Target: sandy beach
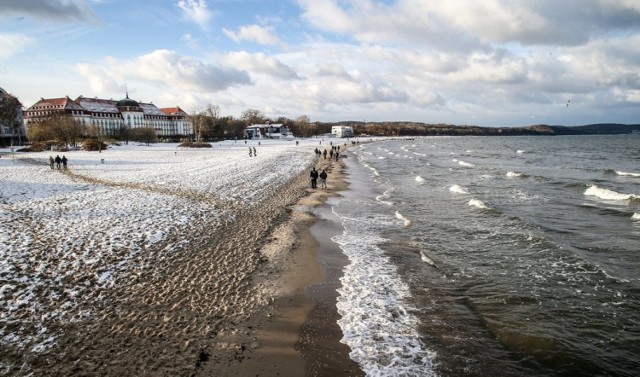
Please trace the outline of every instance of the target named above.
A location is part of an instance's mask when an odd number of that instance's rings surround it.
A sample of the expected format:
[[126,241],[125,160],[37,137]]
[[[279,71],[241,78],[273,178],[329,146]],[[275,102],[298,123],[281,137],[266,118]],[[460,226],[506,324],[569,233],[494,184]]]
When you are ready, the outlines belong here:
[[[97,155],[86,152],[70,153],[69,171],[48,170],[47,154],[24,154],[11,161],[2,157],[3,196],[0,223],[3,229],[2,304],[0,371],[3,375],[112,375],[291,376],[356,375],[362,374],[348,356],[348,348],[339,342],[341,334],[336,322],[335,287],[344,259],[327,238],[337,231],[330,221],[316,219],[327,197],[347,187],[342,163],[314,158],[315,140],[296,146],[277,144],[260,146],[257,159],[247,159],[244,146],[222,145],[210,151],[147,150],[148,160],[138,151],[125,150]],[[314,165],[329,172],[329,189],[310,190],[307,171]],[[50,232],[51,221],[67,230]]]

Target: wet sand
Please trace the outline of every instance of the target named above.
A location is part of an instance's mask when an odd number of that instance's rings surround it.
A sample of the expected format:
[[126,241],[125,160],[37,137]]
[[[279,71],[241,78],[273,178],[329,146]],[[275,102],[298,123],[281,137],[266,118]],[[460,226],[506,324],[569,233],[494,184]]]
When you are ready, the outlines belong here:
[[363,376],[357,364],[350,359],[348,347],[340,342],[343,334],[337,324],[338,316],[335,304],[342,268],[347,262],[346,258],[330,238],[341,230],[325,203],[328,198],[347,188],[343,163],[321,159],[315,167],[319,170],[326,168],[329,176],[327,189],[307,190],[307,195],[301,198],[291,211],[291,224],[296,242],[285,258],[277,284],[279,292],[271,303],[245,325],[258,330],[234,337],[233,341],[237,343],[251,342],[251,349],[243,351],[243,357],[225,365],[210,363],[204,365],[197,375],[244,376]]

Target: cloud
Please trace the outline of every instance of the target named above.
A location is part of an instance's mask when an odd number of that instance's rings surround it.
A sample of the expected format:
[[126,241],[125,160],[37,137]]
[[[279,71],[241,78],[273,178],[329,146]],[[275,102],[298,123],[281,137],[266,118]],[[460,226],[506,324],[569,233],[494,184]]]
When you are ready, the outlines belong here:
[[244,41],[252,41],[261,45],[274,46],[284,46],[284,44],[269,28],[265,28],[258,25],[241,26],[238,31],[234,32],[226,29],[223,29],[224,34],[233,41],[237,43]]
[[23,51],[29,47],[30,45],[34,43],[33,39],[25,35],[21,34],[0,34],[0,59],[4,59],[10,57]]
[[242,51],[238,52],[232,52],[227,55],[226,61],[229,66],[236,67],[245,71],[260,73],[284,80],[300,79],[294,70],[277,59],[269,56],[263,53],[250,53]]
[[120,61],[110,57],[103,63],[96,65],[81,64],[77,65],[78,72],[87,78],[92,86],[93,90],[99,91],[114,86],[108,83],[114,82],[143,81],[156,87],[169,88],[176,88],[180,90],[191,92],[202,92],[209,93],[223,90],[232,86],[251,84],[249,76],[246,72],[231,68],[223,68],[192,58],[182,56],[172,51],[166,50],[157,50],[150,53],[128,61]]
[[556,46],[579,45],[607,34],[616,29],[621,32],[640,29],[640,6],[634,0],[568,0],[560,2],[553,0],[528,1],[524,0],[487,0],[483,1],[463,0],[434,1],[430,0],[408,0],[393,2],[389,4],[366,0],[351,2],[339,2],[335,0],[298,0],[302,17],[312,26],[322,31],[346,36],[360,42],[405,45],[431,46],[450,50],[509,43],[518,43],[522,45],[539,45]]
[[195,23],[205,30],[208,30],[210,21],[212,20],[214,15],[208,8],[206,0],[182,0],[175,4],[183,11],[185,17],[190,21]]
[[97,17],[85,1],[81,0],[3,0],[0,6],[0,17],[13,15],[24,16],[28,16],[42,20],[47,20],[61,22],[88,22],[90,23],[97,22]]

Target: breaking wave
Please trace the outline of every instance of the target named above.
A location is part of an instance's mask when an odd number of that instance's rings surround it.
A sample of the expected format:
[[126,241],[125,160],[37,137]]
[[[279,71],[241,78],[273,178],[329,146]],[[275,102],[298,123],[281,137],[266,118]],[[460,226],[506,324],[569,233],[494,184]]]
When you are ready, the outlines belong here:
[[469,191],[465,188],[456,184],[449,188],[449,191],[456,193],[463,194],[469,194]]
[[481,201],[476,199],[471,199],[468,203],[468,205],[476,207],[482,209],[492,209],[483,202]]
[[589,196],[594,196],[604,200],[613,200],[617,201],[632,200],[640,200],[640,196],[636,195],[629,194],[625,194],[621,193],[594,185],[591,185],[584,193],[584,195]]

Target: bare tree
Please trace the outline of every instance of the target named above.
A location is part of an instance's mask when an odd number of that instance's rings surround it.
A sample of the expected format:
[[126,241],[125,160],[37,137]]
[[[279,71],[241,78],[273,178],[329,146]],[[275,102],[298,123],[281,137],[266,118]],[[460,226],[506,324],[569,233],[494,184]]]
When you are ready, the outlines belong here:
[[69,115],[56,113],[38,122],[30,124],[27,133],[27,137],[32,141],[54,141],[68,145],[77,145],[78,140],[87,133],[86,127]]
[[141,127],[139,128],[135,128],[131,130],[131,139],[135,141],[146,143],[148,145],[151,143],[157,143],[157,133],[155,129],[151,127]]
[[241,119],[246,122],[247,125],[264,123],[267,119],[263,113],[259,110],[255,109],[248,109],[243,112],[241,116]]

